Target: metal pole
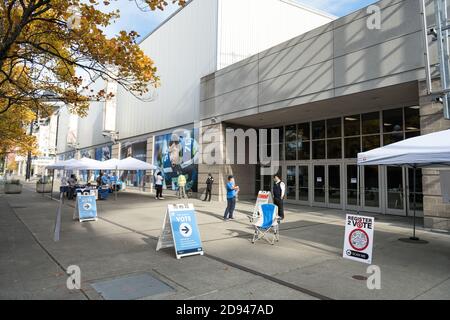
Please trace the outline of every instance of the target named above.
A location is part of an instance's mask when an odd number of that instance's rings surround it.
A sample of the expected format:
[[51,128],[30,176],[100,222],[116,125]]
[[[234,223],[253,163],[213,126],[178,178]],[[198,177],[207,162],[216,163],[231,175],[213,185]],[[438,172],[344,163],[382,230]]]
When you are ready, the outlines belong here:
[[361,177],[360,170],[361,166],[357,165],[357,214],[361,213],[360,212],[360,181]]
[[[449,47],[447,24],[448,23],[447,4],[447,0],[435,0],[435,9],[436,25],[439,54],[440,75],[441,87],[444,91],[445,90],[450,88],[449,81],[450,80]],[[450,119],[450,95],[447,93],[445,93],[442,98],[443,100],[444,116],[446,119]]]
[[52,176],[52,182],[51,195],[51,199],[53,199],[53,193],[54,183],[55,169],[51,170],[53,171]]
[[[25,179],[26,181],[30,181],[31,175],[31,168],[32,156],[31,151],[28,151],[27,157],[26,170],[26,174]],[[31,137],[33,133],[34,120],[33,120],[30,125],[30,129],[29,134]]]
[[429,56],[430,58],[429,50],[427,24],[426,7],[425,0],[421,0],[422,7],[423,35],[424,39],[424,43],[425,53],[424,51],[425,65],[426,74],[427,88],[428,94],[432,94],[432,85],[431,74]]
[[414,215],[414,219],[413,226],[414,226],[413,233],[413,237],[410,239],[413,240],[418,241],[419,239],[420,238],[416,237],[416,175],[417,167],[418,166],[414,165],[413,170],[413,191],[414,193],[413,198],[414,203],[413,207]]

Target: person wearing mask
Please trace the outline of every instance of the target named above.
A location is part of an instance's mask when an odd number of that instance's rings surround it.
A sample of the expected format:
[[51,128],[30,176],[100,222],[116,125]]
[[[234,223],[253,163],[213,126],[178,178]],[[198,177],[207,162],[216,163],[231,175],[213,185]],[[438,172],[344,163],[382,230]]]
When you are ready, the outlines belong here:
[[[211,173],[209,173],[206,182],[206,192],[205,199],[202,201],[207,201],[211,202],[212,190],[212,186],[214,182],[214,178],[213,178]],[[208,198],[209,196],[209,200],[207,200]]]
[[224,214],[224,221],[228,221],[230,219],[234,219],[234,218],[233,214],[235,209],[236,203],[236,197],[239,190],[239,186],[236,186],[234,177],[230,175],[228,178],[228,182],[226,186],[227,192],[227,207]]
[[185,198],[186,198],[186,178],[181,172],[178,176],[178,199]]
[[163,200],[164,199],[162,194],[163,186],[163,180],[162,173],[160,172],[158,172],[156,178],[155,176],[155,181],[156,195],[155,199],[159,200]]
[[278,208],[278,216],[280,217],[280,221],[284,219],[284,206],[283,208],[286,189],[285,183],[283,182],[282,181],[279,175],[275,175],[274,178],[274,184],[273,191],[274,203]]

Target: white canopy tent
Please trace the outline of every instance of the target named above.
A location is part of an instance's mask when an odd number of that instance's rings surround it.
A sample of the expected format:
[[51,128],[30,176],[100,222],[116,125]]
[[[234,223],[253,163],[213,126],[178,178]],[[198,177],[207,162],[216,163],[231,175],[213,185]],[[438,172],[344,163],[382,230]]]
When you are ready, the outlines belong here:
[[46,169],[53,170],[64,170],[66,166],[67,166],[76,162],[78,161],[75,159],[71,159],[69,160],[59,161],[53,164],[46,167]]
[[358,154],[358,165],[387,165],[394,166],[399,165],[401,166],[406,165],[412,167],[429,167],[450,166],[450,130],[445,130],[404,140],[381,148]]
[[414,201],[414,225],[413,236],[409,239],[418,242],[420,239],[416,237],[416,172],[417,168],[437,168],[445,166],[450,166],[450,130],[446,130],[408,139],[366,152],[358,154],[358,166],[376,165],[403,166],[412,167],[414,170],[413,179]]
[[120,160],[116,159],[111,159],[104,162],[104,166],[106,167],[106,170],[128,170],[132,171],[149,170],[155,170],[158,168],[157,167],[153,165],[143,161],[130,157],[128,157],[128,158]]
[[[153,165],[137,159],[131,157],[121,160],[115,159],[111,159],[103,162],[87,158],[83,158],[79,160],[73,159],[58,162],[45,168],[53,170],[128,170],[132,171],[147,170],[154,170],[158,168]],[[55,223],[54,236],[54,241],[59,241],[59,237],[61,224],[61,209],[63,198],[61,192],[59,206]],[[52,194],[53,192],[53,182],[52,183]],[[117,197],[117,193],[115,191],[115,197]],[[54,173],[53,175],[53,179],[54,181]]]

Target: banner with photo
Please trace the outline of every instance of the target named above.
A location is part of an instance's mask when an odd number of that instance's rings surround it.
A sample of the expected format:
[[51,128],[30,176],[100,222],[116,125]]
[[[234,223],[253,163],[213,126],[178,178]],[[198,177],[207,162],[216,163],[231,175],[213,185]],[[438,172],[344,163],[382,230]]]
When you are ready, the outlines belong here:
[[[183,174],[187,179],[186,190],[191,190],[196,193],[198,189],[198,166],[196,163],[196,159],[198,156],[199,149],[198,144],[195,138],[195,129],[179,129],[171,133],[155,137],[153,156],[153,164],[161,169],[161,171],[168,189],[175,190],[178,188],[177,183],[178,175]],[[157,169],[155,175],[159,172]]]

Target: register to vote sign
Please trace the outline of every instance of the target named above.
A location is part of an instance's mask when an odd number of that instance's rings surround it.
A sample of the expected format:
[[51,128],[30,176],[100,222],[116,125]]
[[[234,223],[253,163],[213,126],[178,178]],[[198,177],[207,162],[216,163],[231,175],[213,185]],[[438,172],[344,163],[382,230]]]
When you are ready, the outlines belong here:
[[200,236],[196,219],[195,211],[191,209],[184,210],[179,210],[170,212],[170,217],[172,229],[172,233],[174,241],[177,254],[180,255],[203,251]]

